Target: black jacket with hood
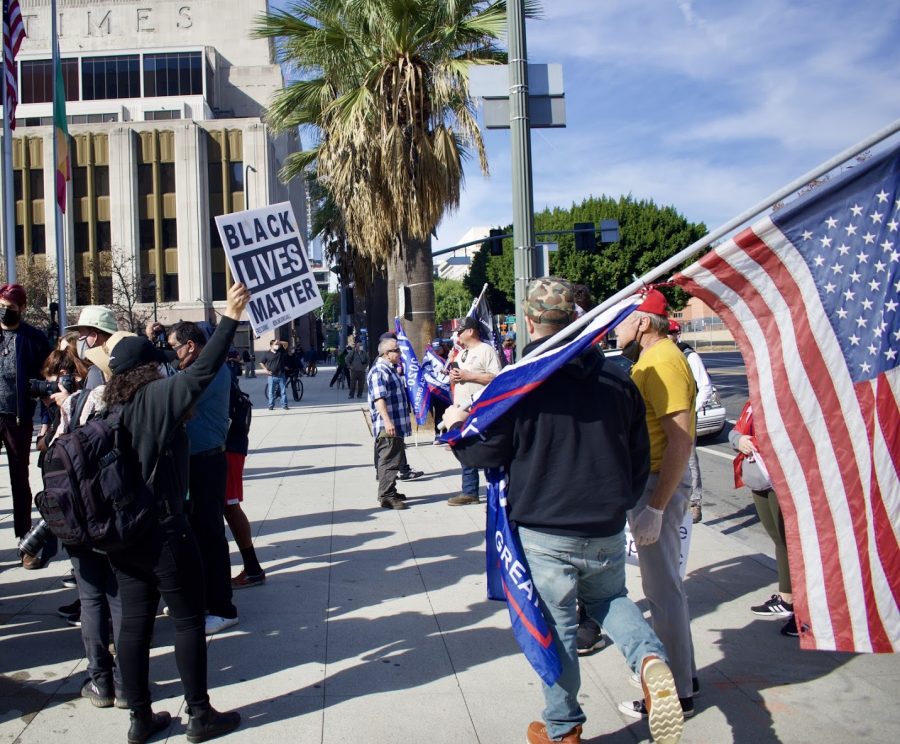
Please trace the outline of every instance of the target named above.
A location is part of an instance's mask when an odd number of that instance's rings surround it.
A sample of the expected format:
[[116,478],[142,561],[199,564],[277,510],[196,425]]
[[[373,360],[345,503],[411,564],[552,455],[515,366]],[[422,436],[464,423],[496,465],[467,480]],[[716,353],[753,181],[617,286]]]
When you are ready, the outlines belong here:
[[152,484],[154,492],[168,502],[171,513],[176,514],[182,511],[188,484],[190,446],[184,423],[186,416],[223,364],[238,322],[223,316],[218,324],[215,331],[194,362],[183,372],[145,385],[139,389],[131,400],[123,406],[121,423],[131,436],[131,443],[138,455],[144,477],[148,482],[158,458],[159,462]]
[[[649,473],[649,441],[645,420],[645,408],[641,395],[626,373],[594,348],[563,366],[531,394],[526,395],[482,436],[462,440],[452,449],[464,466],[484,468],[507,465],[510,522],[539,531],[566,536],[607,537],[624,530],[626,511],[632,508],[643,492]],[[526,354],[541,342],[536,340],[525,348]]]

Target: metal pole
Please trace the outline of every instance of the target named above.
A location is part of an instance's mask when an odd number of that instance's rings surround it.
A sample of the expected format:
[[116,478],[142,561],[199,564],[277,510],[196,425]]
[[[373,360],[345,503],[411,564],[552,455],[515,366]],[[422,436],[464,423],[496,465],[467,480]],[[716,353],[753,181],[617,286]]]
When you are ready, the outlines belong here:
[[528,87],[524,0],[509,0],[508,5],[509,68],[510,84],[509,93],[513,183],[513,233],[517,356],[521,357],[523,348],[527,342],[527,332],[523,306],[527,284],[533,277],[534,228],[530,128],[528,113]]
[[5,246],[7,277],[7,283],[16,283],[16,265],[15,228],[16,218],[14,188],[12,150],[12,138],[9,113],[9,103],[6,85],[5,53],[0,53],[3,60],[3,97],[3,169],[4,227],[3,231]]
[[257,172],[255,167],[248,163],[244,167],[244,209],[246,210],[250,209],[249,202],[249,186],[248,181],[249,171]]
[[[66,328],[67,322],[66,275],[65,252],[63,234],[63,216],[54,190],[53,202],[54,211],[56,254],[58,293],[59,315],[60,319],[59,324],[61,329]],[[57,19],[56,0],[51,0],[51,33],[53,88],[54,114],[56,107],[57,96],[64,95],[64,91],[57,91],[58,77],[56,73],[59,63],[59,51],[57,33]],[[52,160],[55,169],[59,166],[58,155],[57,128],[55,123],[52,140]],[[54,185],[58,174],[54,173]]]

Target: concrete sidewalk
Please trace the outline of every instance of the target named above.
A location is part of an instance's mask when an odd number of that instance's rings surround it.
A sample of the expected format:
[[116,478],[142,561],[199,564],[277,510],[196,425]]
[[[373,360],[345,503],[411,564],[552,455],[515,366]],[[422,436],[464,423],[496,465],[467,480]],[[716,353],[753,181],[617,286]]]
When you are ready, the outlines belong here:
[[[257,553],[268,574],[265,586],[235,593],[241,624],[209,641],[209,680],[212,702],[219,709],[239,708],[244,723],[227,741],[392,744],[421,741],[436,744],[523,742],[527,725],[543,709],[540,683],[513,642],[505,605],[485,600],[483,506],[448,507],[444,501],[459,490],[460,475],[453,455],[422,434],[423,445],[409,448],[409,461],[427,476],[402,485],[411,507],[402,513],[381,509],[376,502],[371,440],[360,402],[328,387],[331,371],[324,368],[315,379],[304,378],[305,397],[286,412],[265,410],[262,378],[241,381],[257,405],[245,475],[245,508],[253,525]],[[796,640],[779,635],[780,622],[753,617],[748,608],[771,595],[776,579],[772,559],[702,523],[694,532],[686,584],[691,601],[694,639],[702,694],[696,701],[697,715],[686,724],[685,742],[831,742],[895,740],[900,732],[900,661],[897,657],[801,652]],[[0,742],[123,742],[128,723],[127,711],[97,709],[78,697],[85,670],[80,634],[55,615],[55,608],[76,598],[58,582],[69,566],[62,558],[41,571],[24,571],[16,562],[8,472],[4,460],[0,474]],[[618,649],[611,646],[583,660],[582,703],[587,714],[585,742],[629,743],[648,739],[647,725],[617,713],[616,702],[638,697]],[[184,741],[186,717],[173,655],[171,622],[157,617],[151,675],[156,710],[169,710],[175,718],[169,730],[155,740]],[[629,588],[636,599],[641,597],[638,570],[629,566]],[[233,547],[235,574],[240,568],[240,555]]]

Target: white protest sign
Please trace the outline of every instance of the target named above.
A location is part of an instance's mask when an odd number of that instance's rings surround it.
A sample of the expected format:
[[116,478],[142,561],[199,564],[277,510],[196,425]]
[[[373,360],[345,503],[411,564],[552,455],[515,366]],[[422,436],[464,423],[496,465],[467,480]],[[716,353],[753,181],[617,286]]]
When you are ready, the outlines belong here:
[[[692,532],[693,520],[690,511],[686,512],[682,525],[679,529],[681,540],[681,547],[679,571],[682,580],[684,580],[689,552]],[[626,562],[630,563],[634,565],[639,565],[638,558],[638,548],[633,539],[628,523],[626,522],[625,530],[626,552]]]
[[221,241],[235,280],[244,283],[251,293],[251,300],[246,309],[255,334],[260,335],[322,306],[323,302],[318,290],[291,204],[284,202],[266,207],[219,216],[215,218]]

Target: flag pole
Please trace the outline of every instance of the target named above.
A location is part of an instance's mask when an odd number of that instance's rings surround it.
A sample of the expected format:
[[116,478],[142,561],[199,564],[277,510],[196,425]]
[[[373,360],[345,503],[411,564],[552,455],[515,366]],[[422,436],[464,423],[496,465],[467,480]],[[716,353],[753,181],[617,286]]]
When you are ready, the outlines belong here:
[[[64,222],[58,197],[54,188],[54,216],[57,274],[60,336],[67,324],[66,273],[65,268],[65,252],[63,232]],[[64,91],[57,90],[60,79],[58,73],[60,58],[57,31],[57,19],[56,0],[51,0],[51,31],[53,86],[53,96],[54,116],[56,112],[58,96],[64,96]],[[52,160],[55,169],[59,169],[57,131],[57,122],[54,122],[54,130],[52,140]],[[57,182],[58,173],[54,173],[54,186]]]
[[850,159],[862,153],[900,131],[900,118],[885,127],[814,168],[717,228],[642,276],[555,334],[522,358],[522,362],[554,347],[569,337],[577,334],[602,312],[633,294],[643,287],[676,268],[698,252],[813,181]]
[[6,79],[6,41],[5,37],[9,30],[6,15],[6,6],[4,2],[3,13],[3,29],[4,41],[3,48],[0,54],[3,58],[3,75],[0,84],[3,88],[3,169],[2,173],[4,205],[4,233],[6,268],[6,282],[11,283],[16,283],[15,214],[15,206],[12,153],[12,137],[10,123],[10,110]]

